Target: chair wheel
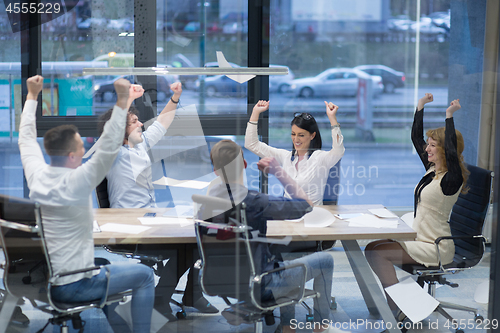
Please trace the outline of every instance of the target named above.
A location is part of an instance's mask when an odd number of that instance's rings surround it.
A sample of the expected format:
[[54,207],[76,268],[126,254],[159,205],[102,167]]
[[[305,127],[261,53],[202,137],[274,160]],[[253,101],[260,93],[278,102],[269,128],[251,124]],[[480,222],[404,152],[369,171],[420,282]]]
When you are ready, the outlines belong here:
[[184,311],[180,311],[176,313],[177,320],[178,319],[185,319],[186,317],[186,312]]
[[313,322],[314,320],[314,315],[310,314],[307,314],[306,317],[306,322]]
[[25,284],[31,284],[31,276],[26,276],[22,278],[22,282]]

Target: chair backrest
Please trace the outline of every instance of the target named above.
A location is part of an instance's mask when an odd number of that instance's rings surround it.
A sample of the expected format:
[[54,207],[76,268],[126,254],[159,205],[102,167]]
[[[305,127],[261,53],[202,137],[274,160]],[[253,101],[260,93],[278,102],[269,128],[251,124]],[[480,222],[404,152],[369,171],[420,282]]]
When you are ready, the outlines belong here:
[[[46,291],[46,284],[48,280],[48,275],[45,255],[43,246],[38,227],[40,225],[41,217],[40,209],[39,205],[32,201],[26,199],[16,198],[0,194],[0,236],[5,257],[4,280],[4,284],[6,289],[9,293],[18,297],[25,297],[32,300],[36,300],[48,302]],[[30,274],[35,266],[43,268],[36,270],[34,274]]]
[[212,296],[230,297],[246,301],[250,301],[250,280],[255,274],[255,268],[249,243],[249,230],[246,224],[244,202],[226,211],[228,204],[225,200],[206,196],[193,195],[193,201],[201,205],[200,211],[206,221],[199,220],[195,221],[195,228],[199,252],[203,264],[200,273],[200,283],[205,293]]
[[341,172],[340,168],[341,160],[339,160],[336,165],[331,168],[328,173],[327,183],[325,185],[323,200],[323,205],[336,205],[338,202],[339,188],[340,176]]
[[102,182],[96,187],[96,194],[99,207],[100,208],[110,208],[110,205],[108,191],[108,185],[107,178],[104,178]]
[[[477,236],[481,235],[490,200],[491,187],[492,181],[492,172],[476,166],[468,165],[467,167],[470,173],[467,184],[470,190],[465,194],[460,194],[457,201],[452,209],[449,221],[451,232],[453,236]],[[455,267],[471,267],[477,264],[482,258],[484,251],[484,245],[481,238],[470,239],[470,238],[454,239],[455,247],[455,257],[454,261]]]

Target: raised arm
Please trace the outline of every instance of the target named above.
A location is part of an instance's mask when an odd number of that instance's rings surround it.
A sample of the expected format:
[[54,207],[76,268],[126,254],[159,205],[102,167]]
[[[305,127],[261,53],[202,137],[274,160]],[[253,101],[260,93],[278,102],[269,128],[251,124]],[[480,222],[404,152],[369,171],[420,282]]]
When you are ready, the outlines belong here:
[[21,117],[18,143],[21,155],[21,159],[28,184],[30,187],[33,174],[42,167],[46,165],[41,149],[37,141],[36,118],[37,98],[43,87],[43,76],[37,75],[27,79],[28,94]]
[[325,161],[322,162],[325,166],[330,167],[334,166],[339,160],[343,157],[345,150],[343,143],[343,135],[341,134],[340,125],[337,120],[336,115],[338,111],[339,107],[331,102],[325,102],[326,108],[326,113],[331,125],[332,139],[332,149],[326,154],[321,158]]
[[448,171],[443,178],[441,182],[441,187],[445,195],[454,195],[460,188],[463,182],[463,179],[457,149],[457,138],[453,118],[453,114],[461,108],[458,98],[457,100],[452,101],[446,111],[445,140],[445,158]]
[[297,184],[279,164],[275,158],[269,157],[265,157],[257,163],[258,168],[263,172],[273,174],[280,182],[283,186],[287,193],[289,193],[292,198],[304,200],[311,206],[314,204],[310,201],[303,189],[298,186]]
[[73,174],[74,182],[80,184],[83,190],[93,188],[99,184],[105,176],[111,167],[116,157],[123,142],[123,138],[125,134],[125,129],[126,119],[128,112],[128,106],[131,96],[141,95],[142,87],[135,85],[131,85],[129,81],[125,79],[120,79],[114,82],[115,91],[117,92],[117,101],[113,109],[111,117],[106,123],[102,134],[99,140],[100,144],[92,158],[76,170]]
[[175,117],[175,112],[177,108],[177,104],[179,103],[182,92],[182,85],[180,82],[176,82],[171,84],[170,88],[173,92],[173,94],[169,101],[160,114],[156,120],[166,129],[168,129]]
[[424,105],[433,101],[433,95],[430,93],[426,93],[425,96],[419,99],[414,117],[414,121],[412,126],[411,135],[411,139],[414,146],[426,170],[428,170],[430,166],[429,165],[427,152],[425,150],[426,143],[424,139],[423,128],[423,113]]
[[257,104],[254,107],[251,116],[247,125],[245,137],[245,147],[252,152],[260,157],[273,157],[277,159],[282,164],[289,152],[287,150],[274,148],[260,141],[259,142],[257,128],[260,114],[268,110],[269,108],[269,101],[259,100]]

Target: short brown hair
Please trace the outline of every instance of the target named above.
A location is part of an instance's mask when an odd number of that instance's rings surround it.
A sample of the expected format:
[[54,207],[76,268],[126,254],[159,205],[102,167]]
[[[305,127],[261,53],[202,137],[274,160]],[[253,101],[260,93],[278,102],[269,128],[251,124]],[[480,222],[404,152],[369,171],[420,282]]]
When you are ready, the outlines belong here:
[[51,163],[56,166],[64,165],[66,159],[70,152],[75,152],[78,146],[75,137],[78,132],[78,128],[73,125],[60,125],[49,130],[45,133],[44,138],[44,146],[47,153],[51,159]]
[[[216,170],[221,170],[222,174],[223,180],[228,183],[233,182],[237,180],[241,172],[244,168],[243,163],[244,160],[242,148],[236,143],[230,140],[222,140],[215,144],[211,150],[210,157],[215,171]],[[237,159],[241,155],[241,161]]]

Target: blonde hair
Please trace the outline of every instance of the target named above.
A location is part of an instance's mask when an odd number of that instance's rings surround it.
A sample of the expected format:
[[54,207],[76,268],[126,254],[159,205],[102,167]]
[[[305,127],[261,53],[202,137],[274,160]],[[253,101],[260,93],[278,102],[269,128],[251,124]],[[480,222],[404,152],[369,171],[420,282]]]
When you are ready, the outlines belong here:
[[[439,171],[447,171],[446,159],[444,146],[445,144],[445,127],[441,127],[436,129],[431,129],[426,132],[427,137],[431,138],[437,142],[438,157],[442,162],[442,168],[445,170],[436,170],[436,174]],[[464,161],[464,158],[462,154],[464,150],[464,140],[462,135],[460,131],[454,130],[457,138],[457,152],[459,163],[461,170],[463,180],[461,193],[466,194],[469,188],[466,185],[469,173]]]

